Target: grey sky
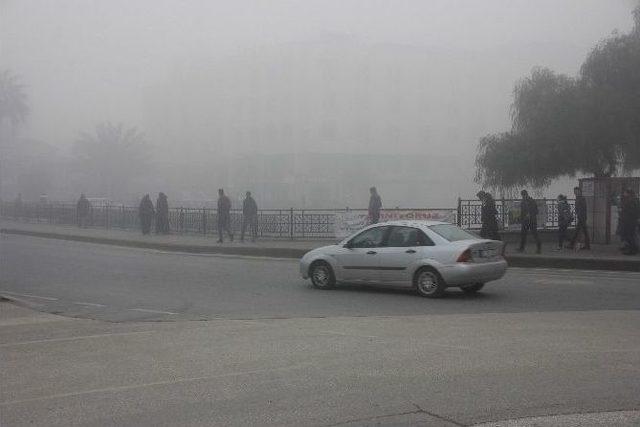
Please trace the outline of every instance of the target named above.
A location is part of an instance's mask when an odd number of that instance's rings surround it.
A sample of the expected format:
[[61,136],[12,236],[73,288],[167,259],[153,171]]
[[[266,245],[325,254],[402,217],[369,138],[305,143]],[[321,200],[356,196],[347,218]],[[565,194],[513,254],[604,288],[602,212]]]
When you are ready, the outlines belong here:
[[528,45],[551,45],[558,49],[566,49],[564,60],[552,62],[537,52],[532,58],[522,53],[523,66],[547,65],[560,71],[573,73],[592,44],[617,28],[623,31],[631,27],[632,0],[431,0],[412,1],[312,0],[288,1],[266,0],[219,1],[135,0],[3,0],[0,27],[2,64],[23,76],[33,101],[33,130],[41,139],[51,134],[59,142],[76,134],[73,125],[67,128],[63,123],[103,120],[103,115],[130,122],[132,117],[117,117],[137,113],[139,90],[163,76],[175,61],[192,55],[222,55],[250,46],[309,39],[328,33],[347,33],[372,42],[390,42],[432,46],[444,49],[527,49]]
[[[32,136],[60,147],[69,146],[81,131],[107,120],[146,127],[148,90],[167,84],[171,75],[191,63],[207,63],[241,55],[244,51],[347,35],[365,44],[408,45],[440,52],[439,58],[450,56],[457,65],[465,56],[499,58],[491,85],[492,94],[491,111],[484,113],[486,126],[478,128],[478,135],[465,135],[465,145],[451,152],[465,151],[469,154],[454,168],[465,169],[465,185],[469,186],[475,143],[482,134],[504,130],[508,125],[508,111],[513,83],[536,65],[575,75],[588,50],[614,30],[627,31],[632,25],[631,12],[636,0],[368,0],[251,0],[229,1],[193,0],[189,1],[165,0],[0,0],[0,66],[18,73],[28,86],[32,112],[26,131]],[[478,73],[476,84],[482,87],[492,64],[482,64],[486,74]],[[479,109],[486,108],[486,101],[470,99]],[[456,117],[451,117],[451,122],[442,125],[454,126]],[[473,76],[473,63],[468,74]]]

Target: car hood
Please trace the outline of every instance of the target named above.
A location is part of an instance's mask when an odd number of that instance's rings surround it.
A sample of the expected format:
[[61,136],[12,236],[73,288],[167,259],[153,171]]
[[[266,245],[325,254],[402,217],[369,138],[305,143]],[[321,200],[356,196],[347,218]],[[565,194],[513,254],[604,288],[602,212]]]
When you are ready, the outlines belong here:
[[336,252],[341,246],[336,244],[332,245],[329,245],[317,248],[314,249],[306,253],[305,256],[313,255],[321,253],[324,254],[332,254]]

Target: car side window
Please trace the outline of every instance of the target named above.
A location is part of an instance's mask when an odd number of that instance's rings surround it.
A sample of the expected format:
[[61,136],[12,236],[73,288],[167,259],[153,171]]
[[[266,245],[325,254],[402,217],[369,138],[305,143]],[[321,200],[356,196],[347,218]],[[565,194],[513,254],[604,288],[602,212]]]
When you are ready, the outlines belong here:
[[389,227],[376,227],[364,231],[359,234],[353,238],[349,242],[349,246],[352,248],[368,248],[381,247],[383,244],[386,232]]
[[433,246],[434,244],[432,240],[422,231],[416,228],[410,227],[393,227],[389,235],[387,247],[403,247],[426,246]]

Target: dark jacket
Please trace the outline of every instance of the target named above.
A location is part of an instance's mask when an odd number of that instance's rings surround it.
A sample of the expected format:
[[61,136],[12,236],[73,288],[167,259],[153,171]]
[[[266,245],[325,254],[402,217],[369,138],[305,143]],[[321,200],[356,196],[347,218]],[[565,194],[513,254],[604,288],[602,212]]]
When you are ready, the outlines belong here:
[[576,196],[575,206],[575,210],[578,222],[586,222],[587,220],[587,208],[586,199],[581,194],[580,196]]
[[621,208],[619,222],[622,228],[626,230],[633,230],[637,226],[638,220],[640,217],[640,202],[636,196],[632,196],[630,197],[624,197],[621,201]]
[[158,216],[167,217],[168,217],[168,211],[169,209],[167,196],[162,193],[158,196],[156,207]]
[[566,200],[559,201],[557,206],[558,212],[558,220],[559,224],[564,225],[569,225],[573,220],[571,212],[571,208]]
[[89,215],[90,209],[91,209],[91,205],[88,199],[84,197],[82,197],[78,200],[77,205],[77,213],[78,215],[83,217]]
[[225,195],[223,195],[218,198],[217,207],[217,212],[219,217],[227,218],[230,216],[231,202],[229,198]]
[[253,216],[257,215],[258,209],[257,205],[255,201],[252,197],[246,197],[243,202],[243,215],[248,216]]
[[381,198],[378,194],[373,194],[375,195],[371,195],[369,203],[369,209],[368,207],[369,214],[378,213],[382,207],[382,203]]
[[532,223],[536,223],[537,219],[538,209],[536,201],[532,197],[527,197],[522,199],[521,206],[521,216],[523,225],[525,222]]
[[139,215],[142,217],[152,217],[155,213],[153,204],[151,200],[148,196],[145,196],[142,200],[139,207]]
[[481,209],[481,221],[483,225],[493,229],[493,228],[497,229],[497,220],[496,216],[498,212],[495,205],[495,201],[491,198],[487,198],[484,202]]

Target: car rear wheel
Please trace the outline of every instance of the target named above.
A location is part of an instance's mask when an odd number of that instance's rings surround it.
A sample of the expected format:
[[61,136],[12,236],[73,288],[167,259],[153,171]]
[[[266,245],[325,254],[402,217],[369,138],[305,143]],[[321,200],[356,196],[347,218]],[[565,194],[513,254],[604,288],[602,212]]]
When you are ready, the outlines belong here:
[[334,288],[336,283],[335,276],[331,267],[329,264],[323,261],[318,261],[311,265],[309,274],[313,286],[319,289],[329,289]]
[[466,293],[471,294],[475,293],[479,291],[484,287],[484,283],[473,283],[475,284],[461,286],[462,291]]
[[445,283],[438,273],[438,272],[430,268],[421,268],[415,275],[414,280],[414,284],[419,295],[430,298],[437,298],[442,296],[446,287]]

